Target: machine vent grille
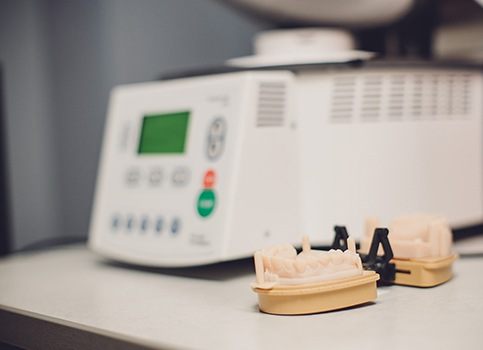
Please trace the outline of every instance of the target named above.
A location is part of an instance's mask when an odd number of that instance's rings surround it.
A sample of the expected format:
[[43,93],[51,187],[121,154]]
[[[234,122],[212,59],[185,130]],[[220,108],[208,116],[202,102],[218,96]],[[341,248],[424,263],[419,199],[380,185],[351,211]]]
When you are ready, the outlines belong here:
[[428,72],[410,71],[406,72],[388,74],[374,73],[366,73],[358,75],[341,75],[334,77],[330,110],[330,119],[334,122],[349,122],[364,121],[375,122],[384,120],[397,121],[410,120],[461,119],[468,118],[471,112],[472,101],[471,88],[472,80],[470,74],[457,72]]
[[335,78],[334,83],[331,111],[332,119],[335,121],[343,121],[341,122],[349,121],[352,119],[354,112],[354,101],[356,93],[356,88],[357,76],[340,76]]
[[287,87],[284,82],[262,82],[259,86],[258,102],[257,107],[257,117],[256,121],[257,127],[276,127],[283,126],[285,122],[286,107]]

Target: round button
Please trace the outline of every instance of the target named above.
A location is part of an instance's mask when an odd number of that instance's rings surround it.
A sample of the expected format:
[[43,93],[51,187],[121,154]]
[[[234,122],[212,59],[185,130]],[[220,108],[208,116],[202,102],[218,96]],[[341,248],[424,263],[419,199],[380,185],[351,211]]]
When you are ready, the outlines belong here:
[[158,186],[161,184],[162,178],[162,173],[161,169],[157,168],[153,169],[152,169],[149,176],[149,181],[150,185],[154,186]]
[[198,198],[197,204],[197,208],[198,214],[202,217],[206,217],[210,215],[213,211],[215,207],[216,197],[215,198],[215,193],[213,190],[209,189],[204,189],[200,194]]
[[224,137],[225,129],[226,128],[224,120],[221,118],[217,118],[211,123],[209,133],[210,133],[210,137]]
[[129,169],[126,174],[126,181],[129,186],[134,186],[138,184],[140,179],[140,173],[139,169],[133,168],[131,169]]
[[186,185],[189,181],[190,177],[190,172],[188,168],[184,167],[180,167],[175,169],[172,175],[172,181],[175,186],[182,186]]
[[210,139],[208,144],[207,147],[207,153],[208,157],[210,160],[214,160],[218,158],[221,154],[223,149],[223,141],[220,139]]
[[215,183],[216,177],[214,170],[210,169],[211,170],[206,171],[203,181],[203,186],[206,188],[213,188]]

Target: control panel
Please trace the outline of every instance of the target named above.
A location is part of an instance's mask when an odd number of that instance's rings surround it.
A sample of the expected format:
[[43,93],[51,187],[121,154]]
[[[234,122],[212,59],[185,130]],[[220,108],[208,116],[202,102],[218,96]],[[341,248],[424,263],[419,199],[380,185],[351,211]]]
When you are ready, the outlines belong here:
[[[286,82],[292,77],[285,73],[239,74],[138,84],[118,87],[112,93],[99,172],[90,236],[90,245],[96,250],[110,257],[134,263],[167,266],[188,265],[221,260],[236,229],[235,225],[248,211],[243,207],[256,205],[257,201],[240,205],[236,202],[244,198],[239,192],[244,180],[238,178],[246,171],[256,173],[260,170],[247,164],[246,150],[252,148],[244,143],[256,142],[266,132],[281,132],[267,128],[257,128],[257,92],[261,80],[271,79]],[[268,143],[260,143],[249,161],[259,162],[256,157],[269,157],[276,149]],[[266,189],[273,190],[264,184],[263,176],[258,175],[258,183],[250,184],[245,192],[256,191],[263,196]],[[279,130],[289,130],[288,124]],[[270,227],[263,223],[264,232]]]

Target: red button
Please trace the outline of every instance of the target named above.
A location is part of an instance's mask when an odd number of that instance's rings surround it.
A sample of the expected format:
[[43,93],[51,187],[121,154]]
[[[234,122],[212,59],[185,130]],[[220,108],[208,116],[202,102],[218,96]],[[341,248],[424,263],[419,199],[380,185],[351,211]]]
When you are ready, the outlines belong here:
[[205,188],[211,188],[214,186],[216,177],[214,170],[211,170],[211,169],[206,172],[204,177],[203,184]]

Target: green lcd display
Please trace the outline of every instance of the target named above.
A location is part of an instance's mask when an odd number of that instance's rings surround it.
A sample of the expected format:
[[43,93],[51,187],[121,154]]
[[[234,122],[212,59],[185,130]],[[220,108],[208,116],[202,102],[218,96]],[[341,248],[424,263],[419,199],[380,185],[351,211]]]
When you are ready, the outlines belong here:
[[138,150],[138,154],[177,154],[185,152],[185,148],[187,132],[190,115],[188,111],[163,114],[153,114],[145,115],[142,122],[141,132]]

